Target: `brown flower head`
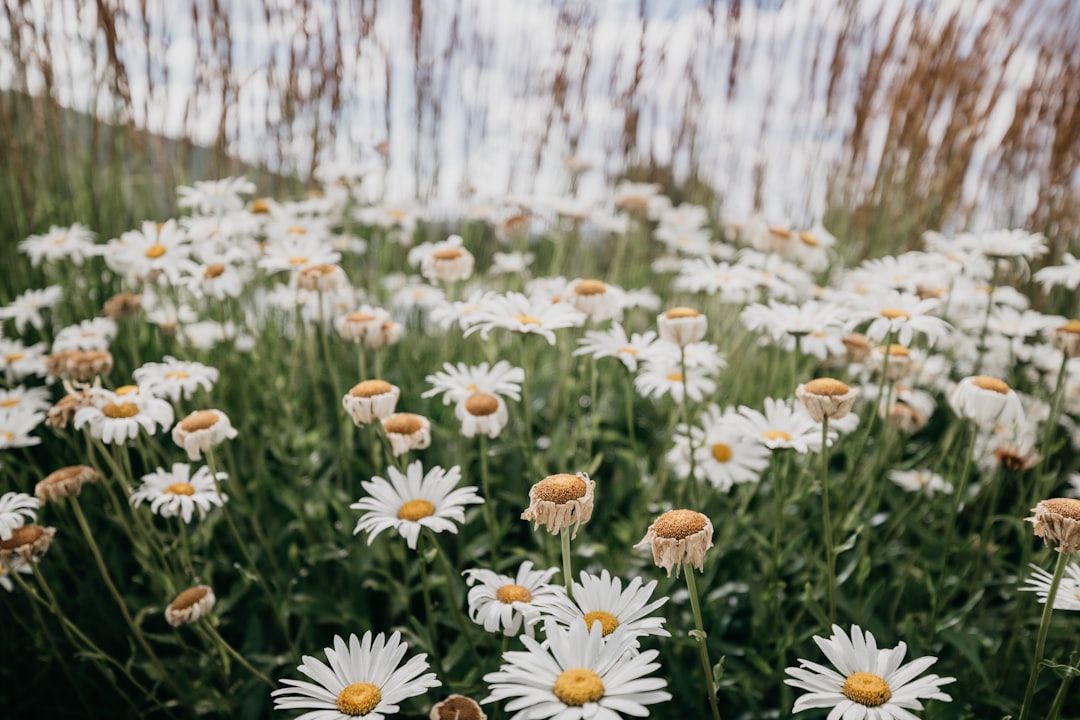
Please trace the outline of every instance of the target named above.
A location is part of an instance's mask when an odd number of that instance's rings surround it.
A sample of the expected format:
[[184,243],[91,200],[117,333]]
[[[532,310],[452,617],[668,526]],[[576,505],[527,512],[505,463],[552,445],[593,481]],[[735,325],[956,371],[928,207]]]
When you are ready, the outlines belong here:
[[708,517],[701,513],[686,509],[677,509],[666,512],[650,525],[645,536],[635,547],[651,547],[654,563],[659,567],[666,569],[669,576],[674,568],[677,577],[683,564],[688,563],[702,572],[705,553],[712,545],[713,527]]
[[563,473],[550,476],[533,485],[529,493],[530,505],[521,515],[521,519],[535,521],[534,530],[544,525],[552,535],[557,534],[565,527],[571,528],[573,538],[581,524],[590,520],[593,511],[595,482],[586,473],[580,472],[574,475]]

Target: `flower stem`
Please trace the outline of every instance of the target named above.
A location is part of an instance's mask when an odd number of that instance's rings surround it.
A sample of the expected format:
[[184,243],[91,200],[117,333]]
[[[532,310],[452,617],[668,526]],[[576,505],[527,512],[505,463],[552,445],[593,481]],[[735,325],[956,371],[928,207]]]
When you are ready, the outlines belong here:
[[944,544],[943,542],[937,577],[937,586],[932,601],[930,619],[926,629],[932,636],[936,631],[936,624],[945,588],[945,574],[952,544],[953,531],[956,525],[963,496],[974,457],[978,428],[973,423],[971,431],[967,456],[961,473],[954,484],[955,489],[952,510],[946,526]]
[[1055,597],[1069,557],[1069,553],[1059,551],[1052,580],[1046,599],[1040,623],[1031,671],[1019,717],[1019,720],[1023,720],[1030,716],[1031,704],[1035,691],[1048,633]]
[[210,620],[210,618],[206,618],[206,622],[203,625],[219,646],[250,672],[273,689],[277,687],[275,683],[263,673],[255,668],[236,650],[223,638]]
[[689,474],[687,480],[689,491],[690,504],[696,507],[699,505],[697,489],[696,462],[693,441],[690,401],[687,390],[688,384],[684,346],[680,346],[680,366],[683,390],[682,397],[682,404],[689,458]]
[[484,494],[484,510],[490,541],[489,554],[494,557],[498,543],[498,532],[497,521],[494,509],[494,497],[491,490],[488,463],[488,436],[483,433],[479,433],[479,448],[481,479],[481,483]]
[[822,423],[821,476],[822,490],[822,507],[828,578],[826,584],[828,603],[828,613],[830,625],[836,624],[836,560],[835,545],[833,539],[833,531],[830,513],[828,467],[828,416],[824,416]]
[[572,583],[571,564],[570,541],[570,528],[564,527],[561,532],[562,570],[565,588],[568,596],[572,598]]
[[715,687],[706,642],[708,638],[704,629],[694,571],[693,567],[686,567],[684,574],[690,598],[696,631],[694,635],[697,641],[700,658],[705,676],[707,689],[713,720],[720,720]]

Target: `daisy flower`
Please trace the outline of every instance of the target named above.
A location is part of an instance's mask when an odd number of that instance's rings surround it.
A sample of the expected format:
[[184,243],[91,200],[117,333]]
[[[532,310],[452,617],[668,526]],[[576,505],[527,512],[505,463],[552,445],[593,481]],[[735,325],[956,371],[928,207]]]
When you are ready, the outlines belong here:
[[838,671],[801,658],[799,667],[784,670],[790,676],[784,683],[810,692],[799,697],[794,704],[793,713],[813,708],[831,708],[830,717],[851,720],[911,720],[914,716],[908,710],[923,710],[922,699],[951,701],[951,697],[940,690],[940,686],[956,681],[953,677],[940,677],[935,674],[917,677],[936,662],[937,657],[925,656],[901,665],[908,648],[902,641],[896,648],[878,650],[874,636],[854,625],[849,638],[838,625],[833,625],[833,636],[828,639],[815,636],[814,641]]
[[42,439],[29,434],[47,418],[47,413],[17,405],[0,410],[0,449],[16,447],[26,447],[40,444]]
[[45,343],[38,343],[28,346],[19,340],[0,337],[0,369],[9,384],[20,382],[28,376],[44,377],[47,373]]
[[542,644],[528,636],[521,639],[527,650],[504,653],[500,670],[483,676],[491,692],[481,703],[504,701],[511,720],[542,720],[548,718],[614,720],[625,715],[640,717],[650,715],[647,706],[671,700],[664,678],[649,676],[661,667],[656,661],[659,651],[633,652],[630,634],[619,632],[605,639],[600,623],[587,628],[585,622],[575,622],[567,630],[550,621],[545,623],[546,643]]
[[[791,400],[781,400],[767,397],[764,401],[764,413],[742,405],[738,411],[742,418],[747,434],[755,438],[771,450],[791,448],[800,453],[820,452],[822,442],[820,426],[800,407],[796,408]],[[829,441],[834,442],[835,438],[830,427]]]
[[39,289],[30,289],[21,294],[5,307],[0,308],[0,321],[7,319],[13,319],[18,333],[22,334],[28,324],[38,330],[43,329],[44,321],[41,311],[55,306],[62,298],[63,292],[60,286],[54,285]]
[[526,560],[520,566],[515,576],[502,575],[486,569],[468,569],[462,573],[471,589],[468,593],[468,610],[470,619],[488,632],[501,632],[507,636],[516,636],[524,625],[527,636],[532,637],[534,622],[552,606],[568,602],[565,591],[561,586],[550,584],[551,577],[560,570],[553,567],[546,570],[532,570],[533,562]]
[[[1060,580],[1054,600],[1053,609],[1060,610],[1080,611],[1080,563],[1072,559],[1065,567],[1064,574]],[[1019,590],[1035,592],[1041,604],[1045,604],[1052,584],[1053,574],[1031,563],[1033,574],[1024,581],[1024,586]]]
[[[807,342],[808,348],[802,348],[802,339],[812,336],[816,333],[823,333],[822,337],[833,331],[839,332],[849,317],[849,312],[837,303],[811,300],[798,304],[784,304],[771,299],[767,305],[758,303],[746,307],[740,314],[740,320],[749,330],[765,334],[781,347],[788,350],[795,350],[798,340],[800,349],[807,353],[816,355],[821,351],[815,346],[820,343]],[[814,346],[814,351],[810,352],[810,346]]]
[[505,402],[497,395],[476,392],[458,403],[455,408],[455,415],[461,423],[462,436],[471,438],[479,434],[492,438],[497,437],[508,422],[509,415]]
[[211,587],[204,585],[199,585],[185,589],[167,606],[164,614],[168,623],[174,627],[179,627],[185,624],[193,623],[210,613],[216,603],[216,598]]
[[24,525],[27,521],[32,522],[36,519],[36,510],[40,507],[41,503],[38,499],[26,493],[11,491],[0,495],[0,540],[9,540],[12,536],[12,531]]
[[409,548],[415,550],[420,531],[424,526],[435,532],[447,531],[457,534],[456,524],[465,523],[465,505],[484,503],[474,485],[454,489],[461,478],[461,468],[455,466],[446,471],[440,466],[431,467],[425,475],[421,462],[414,460],[403,474],[392,466],[387,468],[389,480],[376,476],[361,485],[370,496],[350,505],[352,509],[364,511],[352,534],[368,531],[368,546],[382,530],[394,528],[406,541]]
[[1044,267],[1036,272],[1032,278],[1041,284],[1044,292],[1048,292],[1054,287],[1060,285],[1075,291],[1080,284],[1080,259],[1067,252],[1061,257],[1062,265]]
[[142,485],[131,493],[130,502],[133,507],[138,507],[144,502],[148,503],[151,511],[163,517],[180,517],[189,525],[196,509],[201,520],[213,506],[222,507],[227,500],[227,496],[218,493],[216,481],[222,481],[228,478],[227,473],[219,472],[214,477],[208,466],[202,466],[192,476],[189,463],[173,463],[171,472],[161,467],[142,477]]
[[939,339],[945,336],[951,326],[943,320],[930,314],[940,306],[940,301],[935,298],[923,299],[914,294],[897,292],[874,297],[862,298],[860,302],[862,309],[853,313],[853,319],[857,324],[870,321],[869,325],[864,332],[867,337],[878,342],[882,341],[891,333],[898,344],[909,346],[916,332],[927,337],[928,345],[932,346]]
[[644,333],[635,333],[628,337],[626,331],[620,323],[614,321],[609,329],[603,330],[590,330],[585,332],[585,336],[577,341],[579,347],[572,352],[574,356],[590,355],[595,359],[614,357],[620,360],[629,372],[636,372],[639,358],[656,341],[657,335],[655,331],[648,331]]
[[178,186],[177,191],[179,196],[178,205],[182,208],[191,208],[194,212],[204,215],[222,215],[243,209],[245,204],[241,195],[250,195],[256,191],[255,185],[244,176],[205,181],[195,181],[193,186]]
[[[457,235],[451,235],[445,241],[433,244],[423,249],[422,255],[418,258],[421,274],[429,281],[454,282],[466,279],[472,275],[475,259],[471,252],[463,247],[463,239]],[[416,251],[421,250],[421,245],[409,253],[410,264]]]
[[200,459],[203,453],[209,453],[213,447],[228,439],[234,439],[238,434],[227,415],[220,410],[211,409],[192,412],[177,424],[172,431],[172,438],[175,444],[184,449],[192,461]]
[[521,385],[524,381],[524,371],[506,361],[500,361],[491,367],[486,361],[472,367],[462,362],[455,365],[444,363],[442,371],[429,375],[425,379],[432,387],[420,396],[426,399],[441,394],[445,405],[464,402],[475,393],[480,393],[498,396],[506,396],[516,401],[520,401]]
[[182,361],[170,356],[165,356],[162,362],[147,362],[133,372],[133,376],[142,391],[157,397],[165,397],[176,403],[181,399],[190,400],[199,388],[209,392],[217,381],[219,376],[218,370],[198,362]]
[[[733,485],[758,481],[761,473],[769,463],[770,451],[766,446],[749,436],[737,426],[739,416],[733,408],[722,414],[714,404],[701,418],[702,427],[698,429],[694,452],[694,456],[697,474],[706,479],[719,491],[728,493]],[[685,436],[685,431],[678,431],[678,435]]]
[[133,230],[123,233],[119,239],[110,240],[102,252],[107,266],[133,284],[139,284],[156,279],[162,273],[172,280],[178,279],[179,266],[177,261],[189,257],[191,250],[190,242],[185,231],[179,227],[174,218],[160,224],[149,221],[143,222],[138,230]]
[[940,492],[947,494],[952,494],[953,490],[952,484],[946,481],[938,474],[925,470],[891,470],[888,475],[889,480],[908,492],[914,493],[918,492],[930,496]]
[[644,397],[658,399],[670,394],[676,402],[681,402],[684,394],[695,402],[699,402],[716,391],[716,382],[709,376],[711,372],[702,368],[696,368],[685,377],[682,372],[682,366],[678,357],[664,356],[651,356],[646,361],[634,381],[635,389]]
[[311,234],[302,231],[295,233],[286,230],[281,238],[267,244],[264,249],[263,254],[256,265],[270,274],[287,270],[295,272],[309,266],[323,264],[335,265],[342,257],[321,234]]
[[306,655],[298,670],[315,682],[285,679],[281,681],[286,687],[273,691],[274,708],[280,710],[302,709],[310,711],[300,716],[306,720],[347,720],[360,715],[370,720],[383,720],[398,713],[403,700],[426,693],[430,689],[442,685],[433,673],[424,673],[428,668],[426,654],[414,655],[403,665],[399,665],[409,648],[396,631],[388,639],[382,632],[374,636],[368,630],[360,641],[355,634],[350,635],[348,643],[340,636],[334,636],[333,647],[324,649],[328,664]]
[[1019,429],[1026,425],[1022,404],[1015,391],[1010,388],[1008,384],[998,378],[982,375],[963,378],[948,395],[947,399],[950,406],[958,416],[971,420],[981,427],[988,428],[1001,426]]
[[568,291],[564,296],[577,310],[583,313],[595,322],[610,320],[621,320],[623,312],[625,293],[620,288],[597,279],[581,279],[569,282]]
[[107,350],[118,331],[117,323],[112,319],[104,317],[91,318],[77,324],[63,328],[57,334],[52,345],[52,353],[68,350]]
[[36,387],[28,388],[20,386],[8,389],[0,388],[0,412],[17,407],[27,411],[34,412],[47,411],[53,404],[50,390],[45,387]]
[[51,262],[67,259],[77,266],[81,266],[85,259],[97,255],[99,250],[94,241],[94,233],[78,222],[67,228],[52,225],[48,232],[41,235],[32,235],[19,242],[17,250],[29,256],[32,266],[37,267],[42,261]]
[[76,411],[73,420],[76,430],[88,425],[91,436],[107,444],[127,442],[138,435],[140,428],[149,434],[154,434],[159,427],[164,430],[172,426],[174,415],[172,407],[166,401],[141,393],[135,388],[124,394],[95,387],[89,394],[90,404]]
[[624,589],[620,578],[613,577],[605,568],[598,577],[583,571],[580,576],[581,582],[573,582],[572,600],[563,605],[552,605],[546,613],[565,627],[569,627],[579,623],[583,617],[590,627],[596,623],[600,624],[605,638],[620,628],[632,638],[648,635],[670,637],[670,633],[664,629],[665,617],[651,614],[669,600],[668,596],[649,602],[657,584],[657,580],[645,584],[639,576],[631,580]]
[[586,316],[571,305],[564,302],[555,303],[535,300],[520,293],[511,292],[505,295],[494,295],[488,298],[484,305],[476,313],[475,323],[464,332],[466,336],[478,331],[485,340],[493,329],[500,328],[510,330],[522,334],[539,334],[551,345],[555,345],[556,341],[554,330],[583,325]]

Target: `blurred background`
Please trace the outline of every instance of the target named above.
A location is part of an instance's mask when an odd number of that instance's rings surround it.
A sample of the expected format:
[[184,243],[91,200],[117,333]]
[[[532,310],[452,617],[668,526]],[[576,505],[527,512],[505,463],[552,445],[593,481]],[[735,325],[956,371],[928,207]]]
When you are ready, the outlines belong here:
[[416,199],[452,213],[491,196],[564,197],[603,201],[620,178],[662,182],[675,197],[704,202],[729,219],[759,212],[771,222],[806,224],[822,218],[834,233],[876,255],[912,247],[923,231],[1017,225],[1047,233],[1059,251],[1076,238],[1080,191],[1080,4],[1069,0],[760,0],[753,2],[514,0],[355,2],[263,0],[4,0],[0,23],[0,223],[6,260],[16,240],[56,223],[84,222],[108,239],[145,217],[160,219],[175,212],[175,185],[244,172],[267,194],[314,188],[321,172],[363,174],[371,202]]

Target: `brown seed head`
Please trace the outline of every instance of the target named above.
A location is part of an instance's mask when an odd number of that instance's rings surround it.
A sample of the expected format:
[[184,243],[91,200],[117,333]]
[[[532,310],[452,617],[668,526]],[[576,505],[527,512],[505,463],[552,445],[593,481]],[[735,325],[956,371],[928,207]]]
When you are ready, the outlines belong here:
[[194,412],[189,415],[180,423],[179,428],[183,431],[189,433],[207,429],[215,425],[219,419],[218,414],[211,410],[203,410]]
[[579,499],[585,496],[587,489],[587,484],[580,476],[562,473],[546,477],[534,486],[533,491],[537,498],[541,500],[560,504]]
[[36,525],[26,525],[13,529],[11,537],[5,540],[0,540],[0,550],[14,550],[21,547],[35,543],[45,534],[45,529]]
[[1010,389],[1007,383],[999,379],[989,376],[979,375],[972,378],[972,384],[982,389],[992,391],[1001,394],[1008,394]]
[[465,402],[465,408],[468,413],[477,417],[485,417],[493,414],[498,410],[499,404],[498,398],[492,395],[481,393],[473,393]]
[[420,417],[414,414],[408,413],[398,413],[384,420],[384,427],[387,433],[410,435],[420,431],[423,427],[423,423]]
[[588,296],[602,294],[606,292],[607,288],[606,284],[599,280],[593,279],[585,279],[574,286],[573,291],[576,295]]
[[1051,512],[1076,521],[1080,521],[1080,499],[1064,498],[1053,498],[1042,501],[1041,504],[1046,511]]
[[464,251],[459,247],[448,247],[436,251],[432,253],[432,258],[437,261],[448,261],[456,259],[464,255]]
[[668,319],[689,318],[697,317],[700,313],[698,311],[688,307],[679,306],[670,309],[666,312],[666,316]]
[[841,381],[831,378],[819,378],[806,383],[804,387],[805,391],[812,394],[831,397],[843,395],[850,391],[850,387]]
[[212,279],[220,276],[225,273],[226,268],[224,264],[216,263],[207,266],[203,274],[203,279]]
[[173,611],[183,611],[193,606],[205,598],[209,591],[208,586],[196,586],[187,589],[180,593],[169,606]]
[[679,509],[666,512],[654,522],[653,529],[657,537],[668,539],[680,540],[702,531],[706,526],[708,519],[701,513],[685,509]]
[[388,393],[392,391],[392,386],[389,382],[378,379],[361,381],[351,389],[349,394],[354,397],[364,398],[368,398]]

